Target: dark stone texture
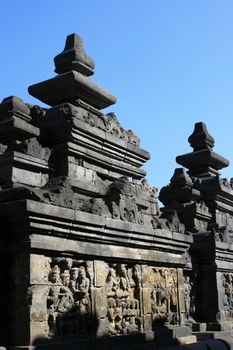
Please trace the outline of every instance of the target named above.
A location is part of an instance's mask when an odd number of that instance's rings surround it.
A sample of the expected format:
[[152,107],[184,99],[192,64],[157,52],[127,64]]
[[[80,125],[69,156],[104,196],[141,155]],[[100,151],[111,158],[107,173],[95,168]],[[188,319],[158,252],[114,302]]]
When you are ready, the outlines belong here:
[[83,47],[83,43],[81,37],[75,33],[67,36],[65,47],[62,53],[61,53],[54,58],[55,66],[56,67],[55,72],[59,74],[62,74],[69,71],[73,70],[81,73],[86,76],[91,76],[94,72],[94,62],[84,51]]
[[[204,123],[197,123],[189,141],[194,150],[193,152],[177,157],[177,162],[187,167],[188,173],[185,169],[177,168],[169,184],[161,190],[159,198],[164,204],[163,213],[176,211],[179,219],[185,225],[186,231],[193,234],[193,242],[190,248],[190,252],[193,272],[186,272],[189,279],[193,279],[190,290],[193,295],[189,301],[190,305],[189,310],[191,318],[190,325],[194,319],[193,330],[202,332],[207,331],[232,331],[232,283],[233,279],[231,271],[232,265],[229,259],[232,253],[232,219],[233,195],[231,181],[220,178],[218,171],[229,163],[226,159],[213,152],[214,140],[209,134]],[[193,308],[191,304],[192,298],[195,304]]]
[[116,101],[115,97],[102,88],[101,88],[94,83],[85,76],[78,72],[74,71],[71,71],[31,86],[29,87],[28,91],[32,96],[37,98],[43,102],[51,106],[54,106],[64,102],[74,102],[79,99],[81,99],[88,103],[92,103],[95,108],[103,109],[115,103]]
[[229,161],[216,153],[212,151],[214,144],[214,140],[212,136],[208,132],[205,123],[196,123],[195,128],[193,134],[189,137],[189,141],[192,148],[194,152],[183,155],[177,157],[176,160],[178,164],[180,164],[189,169],[189,174],[196,177],[205,177],[209,175],[217,175],[219,170],[229,165]]

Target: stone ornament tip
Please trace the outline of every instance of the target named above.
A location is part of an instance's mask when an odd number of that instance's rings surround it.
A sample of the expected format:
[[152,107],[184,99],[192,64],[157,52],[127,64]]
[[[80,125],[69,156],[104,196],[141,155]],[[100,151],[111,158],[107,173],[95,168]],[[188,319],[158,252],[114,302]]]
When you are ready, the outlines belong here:
[[203,149],[212,149],[214,146],[214,138],[210,135],[204,122],[199,122],[195,124],[194,130],[193,132],[188,139],[189,142],[191,147],[196,151]]
[[85,76],[89,76],[94,74],[94,68],[95,64],[92,58],[86,54],[84,50],[82,38],[78,34],[74,33],[67,36],[64,50],[54,58],[55,68],[55,73],[62,74],[73,70],[79,72]]

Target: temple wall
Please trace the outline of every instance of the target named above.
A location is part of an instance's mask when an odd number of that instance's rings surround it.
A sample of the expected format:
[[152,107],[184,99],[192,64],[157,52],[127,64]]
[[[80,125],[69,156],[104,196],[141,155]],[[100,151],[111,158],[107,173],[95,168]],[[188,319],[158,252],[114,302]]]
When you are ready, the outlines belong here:
[[[159,208],[157,189],[148,184],[143,166],[150,158],[149,153],[140,147],[140,140],[133,131],[124,129],[113,112],[105,113],[101,110],[114,104],[117,98],[97,85],[89,78],[94,72],[94,62],[84,51],[81,38],[75,33],[67,37],[65,49],[54,59],[56,76],[28,87],[29,93],[46,104],[47,108],[29,104],[14,96],[4,98],[0,105],[0,285],[0,345],[12,349],[63,349],[75,343],[80,349],[95,348],[99,340],[105,342],[105,348],[121,348],[120,342],[134,346],[151,341],[160,346],[195,342],[202,332],[224,335],[231,334],[233,326],[233,258],[233,182],[220,178],[219,171],[230,163],[213,151],[214,139],[208,132],[204,123],[197,123],[189,140],[192,152],[177,157],[177,161],[182,167],[176,169],[168,185],[160,189],[159,198],[164,207]],[[203,349],[207,349],[203,342],[198,344]]]

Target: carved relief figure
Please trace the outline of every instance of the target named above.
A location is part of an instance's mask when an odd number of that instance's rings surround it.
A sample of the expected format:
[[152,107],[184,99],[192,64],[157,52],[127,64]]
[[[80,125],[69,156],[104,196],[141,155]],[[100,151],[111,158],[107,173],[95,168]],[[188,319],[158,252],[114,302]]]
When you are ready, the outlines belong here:
[[[49,288],[47,300],[48,310],[48,321],[50,329],[53,333],[56,333],[56,319],[58,315],[71,309],[74,301],[72,294],[67,285],[63,285],[60,275],[60,269],[56,264],[51,270],[49,277],[49,281],[51,282],[51,286]],[[66,273],[67,275],[67,270]],[[63,277],[64,279],[64,274]]]
[[[93,262],[89,261],[74,261],[70,259],[61,258],[51,261],[51,267],[49,275],[49,286],[47,299],[49,332],[50,336],[58,334],[60,335],[85,333],[90,331],[92,310],[92,298],[95,294],[91,294],[92,288],[96,288],[94,284],[95,280],[94,267]],[[143,285],[144,277],[141,265],[132,265],[124,263],[118,264],[106,264],[106,282],[104,290],[106,291],[106,317],[108,321],[108,331],[109,335],[116,335],[136,333],[140,332],[142,327],[141,315],[143,311]],[[152,320],[168,324],[176,324],[178,320],[177,273],[176,269],[158,267],[150,267],[148,276],[149,292],[148,298],[151,298],[152,314]],[[186,307],[186,314],[190,314],[190,302],[187,298]],[[187,297],[191,298],[188,293]]]
[[119,289],[119,284],[120,280],[118,276],[117,277],[116,272],[114,268],[110,267],[109,270],[109,272],[106,283],[107,291],[107,296],[111,297],[115,297],[116,295],[117,290]]
[[[135,189],[133,185],[130,181],[128,177],[122,176],[111,184],[109,188],[108,199],[108,205],[112,215],[112,218],[119,219],[126,221],[133,222],[138,222],[138,209],[134,195]],[[141,215],[139,221],[142,221]]]
[[74,298],[70,289],[69,288],[70,279],[70,275],[68,270],[65,270],[61,275],[61,280],[63,285],[62,290],[64,291],[64,295],[62,296],[58,306],[58,311],[61,313],[71,310],[73,306],[74,302]]
[[79,313],[82,315],[84,315],[90,312],[90,303],[89,292],[90,282],[86,275],[86,272],[84,266],[80,266],[78,272],[78,276],[76,281],[76,285],[75,298]]
[[224,295],[223,298],[224,309],[227,310],[231,310],[233,307],[233,300],[232,302],[233,294],[233,274],[231,273],[226,273],[222,274],[222,282]]
[[139,332],[141,323],[140,319],[139,302],[136,295],[136,285],[138,284],[138,280],[135,277],[135,273],[133,273],[133,269],[125,264],[119,264],[117,265],[113,265],[109,267],[109,271],[106,282],[106,288],[108,300],[108,310],[107,315],[109,323],[109,327],[108,330],[110,335],[124,334],[128,334],[132,333]]
[[185,315],[187,320],[188,320],[190,316],[190,312],[191,296],[191,288],[189,276],[185,276],[187,277],[184,277],[184,293],[185,309]]
[[193,275],[188,275],[184,276],[184,293],[185,313],[185,320],[188,324],[191,322],[193,322],[195,313],[195,297],[196,279],[196,275],[195,275],[191,274]]
[[[52,266],[49,276],[50,284],[47,298],[48,316],[48,322],[50,331],[49,334],[53,335],[57,333],[63,333],[63,328],[67,327],[66,323],[70,322],[75,330],[72,331],[73,333],[83,331],[87,328],[86,325],[91,309],[90,292],[90,280],[87,276],[86,268],[90,270],[90,267],[87,261],[86,266],[81,265],[72,267],[69,269],[64,269],[62,273],[58,265]],[[75,322],[76,326],[74,327]]]
[[152,268],[149,277],[152,288],[151,296],[152,302],[152,317],[154,321],[160,321],[167,324],[173,324],[177,323],[178,313],[177,280],[176,271],[175,269],[159,268]]

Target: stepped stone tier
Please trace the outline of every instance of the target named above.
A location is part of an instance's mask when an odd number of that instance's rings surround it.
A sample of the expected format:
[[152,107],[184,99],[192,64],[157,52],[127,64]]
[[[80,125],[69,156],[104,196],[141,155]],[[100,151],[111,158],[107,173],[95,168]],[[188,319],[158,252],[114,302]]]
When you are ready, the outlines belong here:
[[[2,287],[0,291],[0,346],[10,349],[116,349],[143,348],[151,342],[151,346],[174,345],[195,342],[185,348],[195,346],[204,349],[226,349],[226,343],[211,339],[212,335],[226,339],[232,335],[233,313],[233,183],[220,178],[218,171],[230,163],[213,151],[214,139],[208,132],[204,123],[197,123],[189,140],[193,152],[177,157],[177,162],[188,169],[180,168],[176,169],[169,185],[162,188],[159,198],[165,207],[159,208],[156,188],[149,186],[142,166],[150,157],[148,152],[140,148],[140,140],[132,131],[123,129],[114,113],[104,113],[102,109],[116,103],[116,98],[93,82],[90,77],[94,72],[94,61],[84,52],[82,40],[77,34],[68,35],[64,51],[54,58],[56,76],[29,87],[29,93],[51,107],[46,108],[26,103],[14,96],[3,99],[0,105],[0,266]],[[196,342],[204,332],[207,332],[203,341]]]

